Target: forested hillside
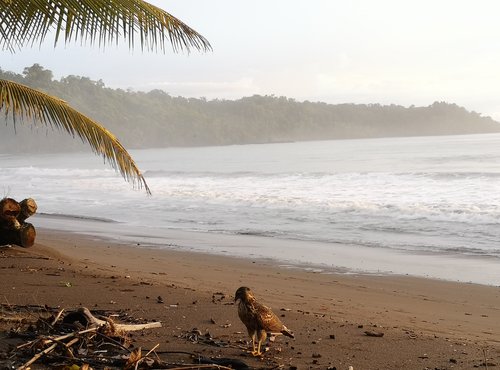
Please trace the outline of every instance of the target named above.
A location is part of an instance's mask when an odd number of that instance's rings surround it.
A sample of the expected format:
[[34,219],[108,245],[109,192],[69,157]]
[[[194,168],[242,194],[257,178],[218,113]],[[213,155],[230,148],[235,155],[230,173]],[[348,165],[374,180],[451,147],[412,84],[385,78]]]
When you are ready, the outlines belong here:
[[[406,107],[395,105],[384,106],[377,104],[329,104],[318,102],[298,102],[291,98],[256,95],[235,100],[212,100],[178,97],[174,97],[163,91],[138,92],[107,88],[102,81],[93,81],[86,77],[70,76],[55,80],[51,72],[36,64],[18,74],[0,70],[1,77],[28,85],[64,99],[81,112],[98,121],[115,134],[127,148],[215,145],[352,138],[482,133],[500,132],[500,124],[492,119],[453,104],[438,102],[426,107]],[[0,126],[0,152],[39,150],[68,150],[82,147],[75,144],[75,140],[67,140],[65,135],[55,135],[44,128],[38,130],[16,123],[16,135],[12,124],[5,124],[5,117],[0,117],[3,122]]]

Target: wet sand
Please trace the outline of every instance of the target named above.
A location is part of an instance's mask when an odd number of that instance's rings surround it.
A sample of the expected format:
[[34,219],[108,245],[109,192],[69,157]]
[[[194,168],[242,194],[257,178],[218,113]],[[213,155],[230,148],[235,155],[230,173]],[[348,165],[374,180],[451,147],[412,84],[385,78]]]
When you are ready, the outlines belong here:
[[[137,338],[137,345],[151,348],[158,343],[163,350],[178,349],[207,355],[239,358],[254,367],[295,366],[299,368],[374,369],[457,369],[486,368],[484,364],[500,366],[500,287],[393,275],[387,276],[319,272],[277,265],[273,260],[236,258],[195,252],[146,248],[126,242],[119,242],[71,233],[40,229],[35,247],[28,249],[12,248],[2,251],[0,274],[2,285],[0,296],[3,304],[44,304],[69,308],[82,306],[101,309],[126,309],[134,316],[163,322],[163,328],[152,330]],[[239,321],[233,301],[235,289],[242,285],[250,287],[261,301],[271,307],[296,334],[296,340],[279,337],[261,359],[250,356],[244,352],[248,338],[243,324]],[[194,328],[209,332],[213,337],[222,338],[233,345],[223,348],[191,343],[181,336]],[[383,338],[365,336],[367,330],[383,332]],[[157,296],[162,296],[163,303],[157,303]]]

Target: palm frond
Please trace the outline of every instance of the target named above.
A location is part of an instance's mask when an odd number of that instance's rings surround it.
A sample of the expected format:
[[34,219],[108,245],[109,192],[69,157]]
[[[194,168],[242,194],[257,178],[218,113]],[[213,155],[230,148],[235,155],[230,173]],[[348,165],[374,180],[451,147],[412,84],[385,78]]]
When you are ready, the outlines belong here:
[[12,117],[14,122],[18,119],[38,123],[65,131],[74,137],[76,135],[89,144],[95,153],[101,156],[110,163],[112,167],[119,171],[126,180],[140,187],[144,187],[148,194],[152,194],[142,174],[129,154],[114,135],[96,122],[72,108],[64,101],[23,85],[10,81],[0,79],[0,111],[5,111],[6,117]]
[[203,36],[175,17],[161,9],[142,0],[32,0],[28,1],[8,0],[0,0],[0,40],[3,50],[9,50],[13,52],[19,48],[42,43],[52,30],[55,36],[54,45],[62,38],[65,42],[76,41],[93,45],[97,44],[101,47],[110,43],[117,42],[121,38],[128,40],[130,49],[134,47],[138,36],[141,48],[154,51],[160,50],[165,51],[166,44],[170,43],[174,51],[195,49],[203,51],[211,51],[211,45]]

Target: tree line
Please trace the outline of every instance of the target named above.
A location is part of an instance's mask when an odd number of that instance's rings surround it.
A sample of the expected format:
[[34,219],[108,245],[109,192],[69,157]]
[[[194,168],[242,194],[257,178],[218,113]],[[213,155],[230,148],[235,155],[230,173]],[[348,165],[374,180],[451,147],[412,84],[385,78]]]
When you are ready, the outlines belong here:
[[[102,80],[94,81],[87,77],[70,75],[57,80],[53,78],[53,72],[37,64],[25,68],[22,74],[0,70],[0,78],[24,84],[62,98],[81,112],[105,125],[128,149],[179,146],[202,146],[335,139],[433,135],[485,133],[500,132],[500,124],[492,119],[454,104],[437,102],[425,107],[371,104],[329,104],[321,102],[299,101],[285,97],[255,95],[235,100],[175,97],[162,90],[153,90],[148,92],[113,89],[105,86]],[[60,135],[46,134],[47,128],[38,129],[18,124],[12,125],[0,124],[0,152],[63,150],[82,149],[75,142]]]

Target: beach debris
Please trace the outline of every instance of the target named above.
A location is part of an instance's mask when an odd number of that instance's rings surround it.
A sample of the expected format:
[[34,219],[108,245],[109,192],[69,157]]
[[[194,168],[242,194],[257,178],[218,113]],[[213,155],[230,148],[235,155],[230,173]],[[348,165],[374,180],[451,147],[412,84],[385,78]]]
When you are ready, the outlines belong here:
[[210,358],[202,357],[198,356],[198,363],[203,364],[207,364],[216,365],[224,367],[226,367],[237,370],[243,370],[251,368],[243,361],[238,359],[226,358]]
[[37,212],[37,204],[31,197],[18,202],[11,198],[4,198],[0,200],[0,245],[7,244],[13,244],[27,248],[33,246],[36,236],[36,232],[34,226],[31,224],[24,221]]
[[474,368],[480,368],[482,367],[488,369],[488,367],[496,367],[497,365],[496,363],[492,362],[481,362],[481,363],[473,365]]
[[407,329],[403,329],[404,333],[411,339],[415,339],[419,337],[418,336],[413,330]]
[[195,344],[202,344],[219,347],[229,347],[229,342],[212,337],[212,336],[208,330],[203,335],[200,330],[196,328],[194,328],[190,331],[181,334],[177,337],[185,339]]
[[[21,370],[31,368],[34,363],[42,363],[46,366],[71,369],[84,369],[114,367],[121,369],[132,368],[149,368],[154,365],[159,368],[172,367],[150,356],[159,345],[148,351],[139,349],[129,350],[131,342],[128,332],[161,327],[161,323],[153,322],[138,324],[124,324],[113,321],[110,317],[123,316],[127,314],[111,314],[103,318],[97,317],[86,308],[82,307],[76,310],[67,312],[63,309],[44,306],[24,306],[2,305],[2,317],[7,313],[21,317],[24,312],[25,319],[11,322],[17,324],[17,328],[11,328],[10,335],[27,341],[12,347],[8,356],[12,367]],[[25,331],[20,330],[22,326],[26,327]]]
[[216,292],[212,294],[212,303],[216,303],[224,301],[226,297],[226,294],[222,292]]
[[382,332],[380,332],[368,330],[366,331],[364,331],[364,333],[366,336],[375,337],[383,337],[384,335],[384,333]]
[[[182,354],[190,356],[195,364],[199,364],[194,366],[190,366],[182,362],[182,365],[171,364],[170,366],[160,368],[177,368],[177,370],[186,370],[211,369],[211,368],[223,370],[241,370],[252,369],[244,361],[237,359],[222,357],[207,357],[203,356],[198,353],[195,353],[183,351],[155,351],[155,354]],[[158,368],[158,365],[169,365],[164,363],[155,363],[154,366]]]
[[75,311],[69,313],[63,318],[63,323],[68,323],[76,321],[80,322],[83,326],[90,327],[105,327],[107,326],[114,329],[116,331],[127,332],[134,331],[138,331],[146,329],[158,328],[162,327],[161,322],[153,322],[142,324],[122,324],[116,323],[109,319],[105,320],[102,320],[96,317],[91,313],[89,309],[85,307],[81,307]]

